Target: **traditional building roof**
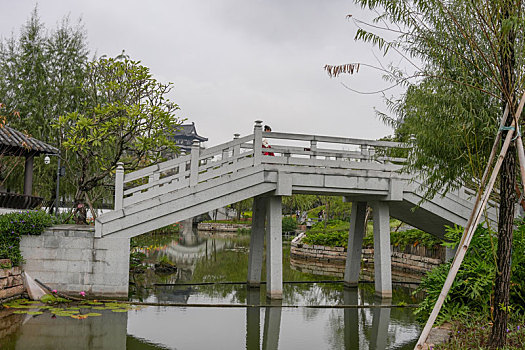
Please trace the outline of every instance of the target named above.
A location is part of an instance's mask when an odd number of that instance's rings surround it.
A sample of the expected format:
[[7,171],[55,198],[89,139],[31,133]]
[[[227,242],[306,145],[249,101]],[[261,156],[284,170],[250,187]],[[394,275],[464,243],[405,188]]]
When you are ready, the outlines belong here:
[[56,148],[43,142],[24,134],[21,132],[7,126],[0,126],[0,155],[4,155],[21,156],[30,153],[34,155],[43,154],[58,154],[59,150]]
[[173,133],[173,139],[177,145],[183,151],[188,152],[191,150],[191,146],[194,140],[198,140],[200,142],[208,141],[208,138],[198,135],[196,129],[194,122],[190,124],[186,124],[180,125],[178,129]]

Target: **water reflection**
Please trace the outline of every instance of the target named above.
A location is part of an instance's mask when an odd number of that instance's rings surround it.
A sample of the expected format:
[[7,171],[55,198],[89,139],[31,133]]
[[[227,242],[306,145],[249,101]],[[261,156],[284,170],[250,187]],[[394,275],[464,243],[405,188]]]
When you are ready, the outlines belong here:
[[[150,257],[167,256],[178,265],[183,272],[165,276],[150,272],[136,277],[137,284],[131,288],[134,294],[131,298],[164,303],[197,304],[219,304],[214,307],[173,307],[157,306],[121,313],[103,311],[103,316],[77,320],[66,317],[53,319],[49,313],[33,316],[17,315],[17,325],[13,326],[13,335],[0,338],[0,349],[19,349],[202,349],[206,348],[245,349],[411,349],[417,339],[419,328],[410,309],[396,308],[314,308],[319,305],[381,305],[387,303],[415,303],[413,297],[401,288],[394,289],[393,300],[376,299],[373,285],[362,285],[358,288],[348,289],[337,283],[284,284],[282,301],[267,300],[264,283],[260,288],[248,288],[242,284],[186,285],[153,287],[153,283],[182,283],[232,281],[246,281],[248,237],[222,239],[194,236],[177,237],[148,252]],[[284,280],[305,281],[322,279],[318,276],[301,273],[289,268],[289,247],[283,249],[284,267]],[[239,304],[239,307],[221,307],[220,304]]]
[[248,306],[246,309],[246,349],[251,350],[260,349],[260,308],[259,308],[261,297],[261,293],[259,288],[247,288],[247,305],[256,305],[254,306]]

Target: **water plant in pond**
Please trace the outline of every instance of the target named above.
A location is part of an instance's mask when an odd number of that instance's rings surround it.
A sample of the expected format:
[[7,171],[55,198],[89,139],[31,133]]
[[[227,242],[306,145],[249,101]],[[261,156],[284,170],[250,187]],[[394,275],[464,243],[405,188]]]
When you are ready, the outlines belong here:
[[[105,310],[118,313],[125,312],[132,310],[140,309],[142,306],[136,306],[124,303],[112,302],[84,301],[79,304],[69,304],[66,306],[57,306],[60,305],[65,305],[61,303],[56,306],[52,306],[42,301],[30,301],[26,299],[19,299],[3,304],[3,307],[17,309],[13,312],[17,314],[39,315],[47,313],[51,314],[53,318],[60,317],[68,317],[80,320],[92,317],[102,316],[102,313],[91,311],[94,310]],[[49,301],[61,299],[50,296],[54,299],[45,298]]]

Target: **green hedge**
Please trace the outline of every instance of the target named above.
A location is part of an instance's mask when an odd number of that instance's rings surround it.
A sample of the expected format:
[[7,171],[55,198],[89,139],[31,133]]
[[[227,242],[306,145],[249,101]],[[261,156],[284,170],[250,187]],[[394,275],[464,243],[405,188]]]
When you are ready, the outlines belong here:
[[43,211],[26,211],[24,212],[15,212],[0,215],[0,259],[10,259],[13,265],[16,266],[20,265],[23,261],[20,251],[20,240],[22,235],[40,235],[45,229],[58,223],[59,219]]
[[[310,230],[306,232],[306,236],[303,241],[308,244],[317,245],[347,247],[348,239],[348,235],[350,223],[346,221],[338,220],[328,220],[325,227],[325,222],[318,222]],[[409,245],[422,246],[429,248],[442,244],[441,240],[427,233],[417,229],[410,229],[405,231],[391,232],[390,236],[391,244],[395,246],[405,247]],[[373,230],[369,230],[363,240],[363,247],[373,247]]]

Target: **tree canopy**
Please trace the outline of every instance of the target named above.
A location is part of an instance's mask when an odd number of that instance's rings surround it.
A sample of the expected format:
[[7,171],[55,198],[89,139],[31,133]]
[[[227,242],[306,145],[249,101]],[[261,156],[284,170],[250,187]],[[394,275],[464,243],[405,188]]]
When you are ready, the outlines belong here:
[[148,68],[126,57],[116,58],[101,58],[88,65],[86,82],[82,85],[85,102],[80,109],[61,116],[53,126],[64,136],[63,145],[67,158],[72,160],[69,165],[75,176],[76,193],[75,198],[76,208],[80,209],[81,221],[85,220],[83,207],[89,192],[95,188],[101,186],[115,170],[120,161],[126,170],[132,170],[161,161],[165,151],[177,152],[177,147],[170,137],[181,122],[174,114],[180,108],[165,96],[171,89],[171,84],[160,83],[153,78]]
[[[410,144],[411,149],[405,171],[420,173],[429,197],[466,183],[477,184],[485,167],[496,134],[501,131],[504,138],[508,131],[499,129],[501,116],[506,107],[510,109],[509,117],[501,123],[508,128],[514,118],[518,101],[525,88],[524,60],[525,6],[521,0],[501,0],[497,1],[463,0],[444,1],[440,0],[355,0],[358,4],[375,12],[377,16],[369,23],[354,19],[358,27],[356,38],[374,44],[385,53],[393,51],[407,63],[405,67],[391,65],[378,67],[392,84],[406,86],[406,93],[399,98],[390,100],[389,105],[394,117],[382,114],[383,119],[395,127],[398,138]],[[503,161],[499,181],[498,264],[494,292],[494,324],[491,337],[491,347],[502,347],[505,343],[509,296],[510,264],[514,210],[516,199],[516,149],[512,144]],[[331,76],[356,72],[360,65],[370,66],[370,63],[356,63],[339,66],[325,66]]]

